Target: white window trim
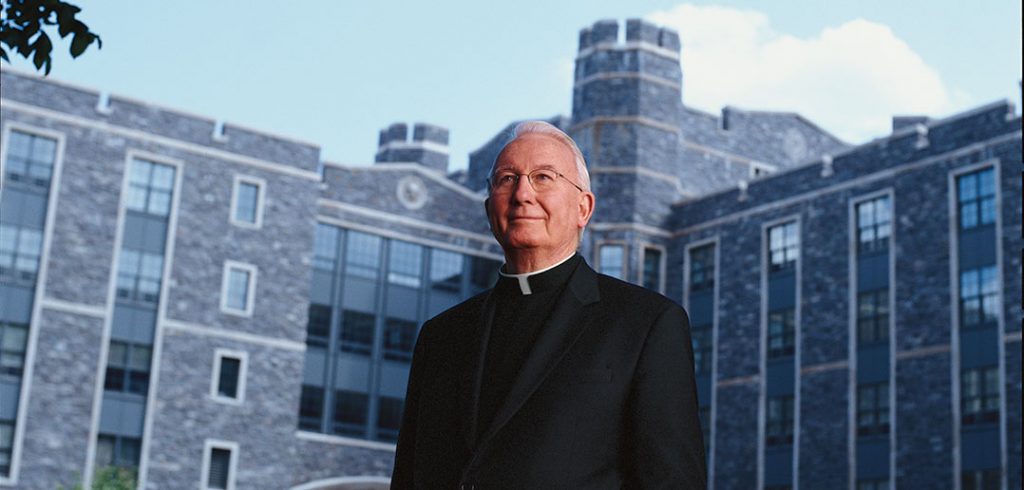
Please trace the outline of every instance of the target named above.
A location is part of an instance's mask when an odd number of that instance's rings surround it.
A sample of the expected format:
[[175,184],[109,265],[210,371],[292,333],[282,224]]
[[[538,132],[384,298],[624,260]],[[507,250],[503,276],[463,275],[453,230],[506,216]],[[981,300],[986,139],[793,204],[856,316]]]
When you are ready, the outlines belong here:
[[[244,228],[255,229],[260,229],[262,225],[263,211],[265,203],[265,197],[266,181],[263,179],[246,175],[236,174],[233,179],[232,192],[229,220],[230,224]],[[257,186],[257,197],[255,223],[251,223],[237,220],[236,215],[238,206],[239,188],[243,183]]]
[[661,253],[658,267],[659,279],[656,291],[661,294],[665,294],[666,276],[667,249],[663,246],[648,242],[640,242],[639,281],[639,285],[643,285],[645,280],[644,274],[645,270],[645,263],[646,255],[648,250],[655,250]]
[[[962,475],[960,389],[961,378],[960,345],[960,325],[959,296],[960,289],[959,252],[959,225],[958,178],[964,175],[989,168],[993,170],[996,210],[994,226],[996,259],[995,263],[999,284],[1004,284],[1002,234],[1002,211],[1001,162],[996,158],[992,158],[951,170],[947,174],[949,222],[949,248],[951,320],[950,341],[951,401],[953,418],[952,433],[953,484],[958,485]],[[1006,469],[1008,463],[1006,425],[1006,384],[1005,337],[1006,339],[1004,291],[999,291],[999,315],[997,319],[997,362],[999,378],[1000,409],[999,416],[1000,467]],[[1002,488],[1006,488],[1007,476],[1004,470],[999,480]]]
[[621,280],[625,281],[629,281],[629,246],[627,241],[623,240],[598,240],[595,245],[594,252],[595,252],[594,261],[596,265],[595,270],[600,273],[602,273],[601,254],[601,249],[605,246],[621,246],[623,251],[622,255],[623,259],[622,266],[622,275]]
[[761,261],[760,280],[760,338],[759,342],[760,358],[758,411],[757,468],[757,488],[764,487],[765,471],[765,444],[767,400],[767,350],[769,273],[770,263],[770,228],[796,223],[798,235],[798,254],[794,266],[795,281],[794,318],[794,402],[792,456],[792,489],[799,490],[799,478],[801,406],[801,383],[800,370],[802,355],[801,349],[802,339],[801,331],[802,293],[802,264],[804,253],[803,217],[799,213],[787,215],[762,223],[760,234],[760,257]]
[[201,476],[199,484],[199,488],[203,490],[212,490],[208,486],[208,482],[212,452],[213,449],[222,449],[230,451],[229,466],[228,473],[227,490],[234,490],[237,471],[237,466],[239,454],[239,444],[236,442],[213,439],[206,439],[204,443]]
[[848,481],[850,488],[855,488],[857,479],[856,463],[857,431],[856,421],[857,403],[857,377],[858,363],[857,359],[858,331],[857,323],[858,271],[858,205],[881,198],[889,198],[890,222],[890,234],[888,240],[888,283],[889,316],[888,320],[889,336],[888,346],[889,364],[888,389],[889,403],[889,422],[890,426],[888,441],[890,450],[888,479],[891,485],[895,480],[896,470],[897,438],[898,432],[896,410],[898,403],[897,395],[896,364],[897,313],[896,300],[895,252],[897,240],[897,214],[894,187],[887,187],[848,199],[848,244],[848,275],[847,312],[848,330],[847,335],[848,367],[847,448],[848,452],[847,461],[848,467],[854,469],[849,472]]
[[2,193],[7,162],[10,134],[13,130],[55,140],[56,145],[49,191],[47,198],[47,207],[43,231],[43,240],[40,252],[40,259],[33,296],[33,301],[18,399],[15,416],[8,476],[0,475],[0,486],[17,485],[30,395],[32,391],[33,371],[38,340],[39,325],[49,266],[49,261],[55,218],[61,186],[61,179],[65,149],[65,133],[24,124],[19,121],[5,121],[0,133],[0,189]]
[[[258,268],[254,265],[230,260],[226,260],[224,264],[222,275],[222,282],[220,296],[220,309],[222,313],[239,316],[247,317],[251,317],[254,309],[256,285],[258,274]],[[241,310],[230,307],[227,305],[229,282],[229,273],[232,269],[241,270],[250,274],[250,280],[246,291],[247,298],[245,310]]]
[[[216,348],[214,354],[212,372],[209,396],[214,401],[231,405],[243,405],[245,398],[245,394],[248,363],[248,353],[244,351]],[[240,363],[237,384],[237,396],[233,398],[224,396],[219,394],[219,384],[222,361],[225,357],[238,359]]]
[[[692,251],[703,246],[713,246],[714,256],[712,328],[712,358],[710,378],[710,407],[709,434],[707,462],[707,478],[709,482],[713,482],[715,471],[716,430],[715,425],[717,417],[718,359],[717,349],[719,345],[719,312],[720,280],[720,237],[716,235],[689,243],[684,247],[683,268],[683,303],[688,315],[690,306],[691,282],[690,276]],[[709,488],[713,488],[712,484]]]

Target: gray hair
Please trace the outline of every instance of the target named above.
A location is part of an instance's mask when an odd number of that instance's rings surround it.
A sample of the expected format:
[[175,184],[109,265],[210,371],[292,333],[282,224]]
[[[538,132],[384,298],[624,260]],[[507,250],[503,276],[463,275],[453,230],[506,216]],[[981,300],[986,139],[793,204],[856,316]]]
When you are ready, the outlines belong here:
[[[545,121],[534,120],[536,121],[525,121],[517,124],[513,130],[510,138],[503,146],[502,151],[504,151],[504,147],[516,139],[527,134],[540,134],[552,137],[560,142],[571,150],[574,156],[576,169],[580,180],[579,184],[584,190],[589,192],[591,188],[590,178],[586,163],[581,151],[573,139],[568,135],[557,127]],[[494,168],[493,162],[490,173],[493,174]],[[494,163],[498,162],[496,158]],[[500,155],[501,151],[497,154]]]

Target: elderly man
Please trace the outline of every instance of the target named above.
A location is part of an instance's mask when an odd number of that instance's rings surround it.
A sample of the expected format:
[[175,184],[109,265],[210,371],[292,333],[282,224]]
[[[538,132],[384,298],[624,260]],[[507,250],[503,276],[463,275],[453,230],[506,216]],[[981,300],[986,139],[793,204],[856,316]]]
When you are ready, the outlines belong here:
[[529,122],[520,124],[493,164],[485,207],[492,231],[507,259],[494,288],[432,318],[423,327],[415,349],[391,486],[396,489],[532,489],[705,488],[706,475],[687,316],[681,307],[660,295],[593,271],[576,251],[583,231],[596,205],[583,157],[573,140],[549,123]]

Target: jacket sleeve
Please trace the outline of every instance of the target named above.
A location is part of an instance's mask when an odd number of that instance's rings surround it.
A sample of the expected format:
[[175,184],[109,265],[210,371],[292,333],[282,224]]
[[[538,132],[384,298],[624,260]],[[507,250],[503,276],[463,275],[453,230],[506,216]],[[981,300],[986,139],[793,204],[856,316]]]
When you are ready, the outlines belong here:
[[417,430],[417,422],[422,379],[426,361],[426,333],[428,329],[429,322],[422,327],[414,350],[404,405],[404,411],[396,451],[394,466],[390,485],[390,489],[413,489]]
[[693,354],[687,315],[681,307],[671,302],[658,317],[649,330],[639,359],[627,408],[627,456],[626,488],[705,489],[707,480],[704,447],[698,416],[698,404],[694,370]]

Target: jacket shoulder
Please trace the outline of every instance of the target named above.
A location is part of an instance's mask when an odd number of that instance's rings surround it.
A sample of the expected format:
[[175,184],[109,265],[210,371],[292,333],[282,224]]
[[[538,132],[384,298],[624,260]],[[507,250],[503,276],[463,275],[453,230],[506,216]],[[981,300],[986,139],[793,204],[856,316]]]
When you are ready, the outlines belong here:
[[465,328],[475,328],[480,320],[490,289],[488,289],[438,314],[424,323],[420,336],[426,336],[433,337],[442,333]]
[[622,305],[628,309],[642,309],[656,313],[660,313],[667,309],[674,308],[683,309],[679,304],[663,295],[640,286],[603,274],[597,273],[598,288],[602,299],[617,305]]

